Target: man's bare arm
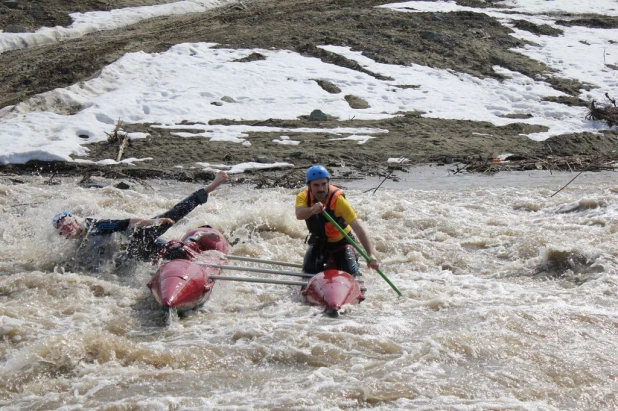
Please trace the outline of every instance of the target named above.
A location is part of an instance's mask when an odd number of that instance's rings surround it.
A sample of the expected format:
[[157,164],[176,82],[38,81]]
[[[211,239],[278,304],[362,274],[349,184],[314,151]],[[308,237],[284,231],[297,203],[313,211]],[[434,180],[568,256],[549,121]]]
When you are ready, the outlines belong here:
[[379,262],[376,257],[374,252],[373,245],[360,219],[356,219],[349,224],[358,238],[370,259],[371,259],[368,263],[368,267],[375,269],[379,269]]
[[305,206],[297,206],[295,210],[296,216],[298,220],[305,220],[309,218],[314,215],[322,213],[326,209],[322,203],[318,202],[311,207]]

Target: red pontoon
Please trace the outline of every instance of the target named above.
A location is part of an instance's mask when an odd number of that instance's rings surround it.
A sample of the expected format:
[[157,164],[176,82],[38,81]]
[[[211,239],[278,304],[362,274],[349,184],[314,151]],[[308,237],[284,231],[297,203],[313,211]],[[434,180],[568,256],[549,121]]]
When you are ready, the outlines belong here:
[[164,308],[173,308],[180,312],[191,310],[203,305],[210,297],[215,281],[211,276],[218,276],[221,272],[220,268],[209,266],[225,264],[226,260],[214,254],[204,253],[209,250],[216,250],[224,253],[228,252],[228,244],[223,235],[210,227],[202,227],[187,232],[181,241],[173,240],[166,245],[159,255],[160,260],[165,261],[159,268],[147,285],[158,304]]
[[328,314],[336,314],[345,304],[357,304],[365,299],[364,294],[359,283],[353,276],[346,272],[333,269],[329,269],[313,276],[301,293],[310,304],[323,306]]
[[[309,304],[322,306],[327,314],[336,315],[342,307],[348,304],[357,304],[364,300],[364,290],[353,276],[343,271],[329,269],[314,275],[303,273],[226,265],[228,259],[300,267],[302,265],[235,256],[226,256],[229,246],[222,234],[210,227],[201,227],[197,229],[188,231],[181,239],[169,241],[159,255],[159,260],[164,261],[148,284],[157,303],[164,308],[173,308],[180,312],[191,310],[201,306],[209,299],[216,280],[223,280],[303,286],[302,294]],[[296,276],[310,279],[306,281],[289,281],[250,277],[220,276],[223,269]],[[215,250],[225,254],[209,253],[208,250]]]

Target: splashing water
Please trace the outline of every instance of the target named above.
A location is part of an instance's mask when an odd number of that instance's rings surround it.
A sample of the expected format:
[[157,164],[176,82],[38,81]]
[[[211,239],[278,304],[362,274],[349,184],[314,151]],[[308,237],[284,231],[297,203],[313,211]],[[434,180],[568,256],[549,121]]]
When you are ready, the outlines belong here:
[[[53,187],[34,177],[19,185],[0,180],[0,245],[0,354],[0,406],[6,409],[73,409],[78,408],[311,410],[365,408],[388,410],[411,409],[609,409],[617,407],[617,278],[618,186],[612,173],[584,174],[557,195],[551,196],[572,178],[571,174],[517,173],[488,176],[449,176],[443,170],[400,175],[401,183],[388,182],[375,193],[366,190],[378,185],[380,181],[340,182],[373,240],[384,272],[405,295],[399,298],[382,278],[362,265],[367,299],[359,305],[349,306],[335,319],[304,303],[297,287],[239,282],[216,283],[211,299],[199,309],[181,317],[158,309],[145,284],[155,271],[150,264],[137,265],[132,273],[67,272],[63,264],[72,256],[72,245],[52,231],[51,218],[59,210],[67,209],[81,216],[120,218],[155,215],[196,189],[196,185],[163,181],[122,191],[110,186],[100,189],[83,189],[68,179]],[[166,239],[179,238],[189,229],[208,222],[235,243],[232,254],[301,263],[307,228],[293,216],[295,190],[224,186],[165,235]]]

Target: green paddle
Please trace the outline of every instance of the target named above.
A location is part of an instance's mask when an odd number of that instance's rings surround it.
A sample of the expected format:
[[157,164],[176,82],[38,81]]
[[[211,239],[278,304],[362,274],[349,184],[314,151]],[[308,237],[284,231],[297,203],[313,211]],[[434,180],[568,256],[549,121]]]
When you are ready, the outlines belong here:
[[[321,214],[334,225],[338,230],[348,241],[365,259],[368,263],[372,260],[361,247],[342,229],[339,225],[326,211]],[[402,296],[402,294],[399,290],[379,268],[375,270],[380,274],[380,275],[393,289],[398,295],[398,296]]]

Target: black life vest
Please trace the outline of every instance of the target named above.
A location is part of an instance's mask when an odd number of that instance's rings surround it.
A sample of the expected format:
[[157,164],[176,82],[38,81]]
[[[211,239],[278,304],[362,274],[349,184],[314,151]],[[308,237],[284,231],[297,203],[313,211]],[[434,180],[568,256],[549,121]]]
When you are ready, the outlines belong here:
[[[308,229],[312,235],[309,241],[310,243],[314,243],[317,241],[326,242],[328,238],[337,238],[340,234],[339,230],[321,214],[317,214],[312,216],[305,220]],[[333,185],[329,185],[328,194],[323,204],[325,205],[325,210],[337,223],[344,231],[348,226],[343,217],[335,217],[335,206],[338,198],[341,196],[345,197],[343,190]],[[307,206],[312,207],[316,202],[314,197],[309,188],[306,189]]]

